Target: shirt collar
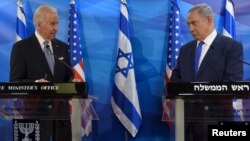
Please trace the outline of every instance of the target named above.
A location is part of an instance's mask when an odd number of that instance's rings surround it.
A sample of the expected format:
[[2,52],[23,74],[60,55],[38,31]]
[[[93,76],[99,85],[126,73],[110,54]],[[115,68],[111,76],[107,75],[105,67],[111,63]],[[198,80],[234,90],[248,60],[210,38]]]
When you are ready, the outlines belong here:
[[[42,49],[43,51],[44,47],[44,43],[45,39],[36,31],[35,30],[35,34]],[[50,49],[51,47],[51,41],[47,41],[49,42]]]
[[206,46],[210,47],[212,43],[216,37],[217,35],[217,31],[215,30],[207,36],[203,41],[204,42]]

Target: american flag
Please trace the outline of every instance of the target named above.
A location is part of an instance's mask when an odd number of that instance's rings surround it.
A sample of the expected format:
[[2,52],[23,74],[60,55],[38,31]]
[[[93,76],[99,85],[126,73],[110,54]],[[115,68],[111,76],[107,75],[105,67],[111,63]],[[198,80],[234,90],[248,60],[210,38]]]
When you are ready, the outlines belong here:
[[129,25],[128,12],[126,2],[127,1],[123,0],[121,1],[120,18],[120,27],[118,41],[118,53],[116,66],[115,81],[111,102],[114,113],[123,125],[133,137],[135,137],[140,127],[142,122],[142,118],[139,103],[136,86],[134,69],[133,54],[130,40]]
[[[235,18],[234,15],[234,5],[232,0],[227,0],[225,1],[224,18],[223,31],[223,35],[224,35],[231,38],[236,38]],[[243,99],[233,99],[233,103],[234,119],[236,121],[244,121],[243,112]]]
[[[78,18],[75,6],[75,2],[76,1],[72,0],[70,1],[69,22],[68,42],[70,49],[70,53],[71,63],[73,70],[74,78],[82,81],[85,82],[84,67],[84,65],[82,55],[82,49],[79,28]],[[90,103],[92,101],[88,99],[84,100],[80,99],[82,100],[73,99],[74,102],[70,101],[71,106],[74,107],[78,108],[78,109],[70,109],[72,110],[71,115],[72,123],[72,131],[80,132],[77,130],[73,129],[75,125],[76,126],[81,125],[82,131],[82,136],[86,135],[87,136],[89,135],[92,130],[92,120],[96,115],[96,114],[92,107]],[[81,113],[82,114],[78,115],[78,111],[76,111],[80,108],[74,105],[75,104],[80,105]],[[73,116],[80,116],[80,118],[75,117]],[[74,119],[77,120],[77,119],[80,121],[73,121]],[[73,135],[76,133],[72,133]],[[75,111],[76,113],[72,112]],[[71,137],[74,138],[74,136]]]
[[[178,57],[180,47],[182,46],[180,32],[180,10],[178,5],[177,0],[171,0],[171,10],[169,16],[169,26],[168,24],[169,29],[168,30],[169,34],[168,38],[167,59],[165,77],[165,82],[170,82],[170,78],[172,71],[176,64],[176,61]],[[175,110],[174,107],[175,104],[174,101],[170,100],[164,100],[163,105],[164,110],[163,113],[163,120],[166,121],[170,127],[170,122],[174,115]]]
[[70,54],[71,64],[73,68],[74,73],[74,77],[77,79],[82,80],[80,81],[85,81],[84,68],[84,66],[82,56],[82,48],[78,25],[78,19],[75,7],[75,2],[72,0],[70,3],[69,20],[69,21],[68,43],[70,47]]

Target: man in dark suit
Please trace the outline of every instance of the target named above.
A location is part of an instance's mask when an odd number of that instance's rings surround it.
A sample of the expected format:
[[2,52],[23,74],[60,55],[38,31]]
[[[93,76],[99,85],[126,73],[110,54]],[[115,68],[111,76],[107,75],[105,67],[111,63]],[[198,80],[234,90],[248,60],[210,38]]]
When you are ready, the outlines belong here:
[[[55,38],[56,34],[58,30],[58,18],[56,9],[52,7],[48,6],[40,6],[36,11],[34,17],[34,21],[36,28],[35,34],[27,38],[20,41],[16,42],[13,46],[11,54],[10,69],[10,81],[15,82],[69,82],[72,76],[72,70],[60,61],[62,61],[70,65],[70,62],[67,44]],[[46,120],[48,121],[41,121],[41,141],[48,141],[52,138],[55,141],[71,141],[71,127],[70,120],[63,120],[52,121]],[[47,108],[48,112],[52,113],[58,116],[68,117],[70,119],[69,108],[69,104],[67,100],[62,100],[59,102],[53,102],[50,100],[43,99],[39,102],[38,107],[43,108]],[[45,54],[45,49],[49,49],[51,59],[49,61]],[[59,58],[58,59],[53,56],[52,53]]]
[[[223,36],[217,33],[214,27],[214,23],[212,15],[212,11],[211,7],[206,4],[198,4],[189,10],[187,20],[189,27],[191,33],[195,39],[195,40],[187,43],[180,49],[180,53],[177,62],[177,66],[173,69],[171,77],[171,82],[224,82],[241,81],[243,76],[243,65],[240,60],[242,60],[243,56],[243,51],[242,44],[238,42],[233,39]],[[196,102],[185,103],[185,116],[186,120],[193,117],[201,117],[210,115],[207,119],[203,118],[203,121],[197,121],[191,120],[185,122],[185,141],[200,141],[207,140],[207,125],[206,120],[210,119],[214,121],[213,118],[223,117],[232,115],[233,114],[228,113],[216,113],[215,117],[212,117],[209,113],[210,108],[217,108],[222,111],[230,112],[233,110],[227,110],[227,107],[224,107],[222,102],[218,100],[211,101],[202,99],[200,103]]]

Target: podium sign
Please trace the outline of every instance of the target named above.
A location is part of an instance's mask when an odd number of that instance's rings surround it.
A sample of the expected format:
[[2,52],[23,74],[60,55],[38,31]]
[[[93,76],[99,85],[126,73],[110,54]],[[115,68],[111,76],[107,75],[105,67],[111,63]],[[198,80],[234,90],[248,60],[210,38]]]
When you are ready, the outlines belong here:
[[221,97],[226,98],[250,98],[250,82],[243,82],[225,83],[213,82],[205,83],[207,82],[197,83],[193,82],[185,83],[180,83],[170,82],[172,83],[167,83],[167,90],[166,97],[172,99],[170,98],[176,99],[177,97],[186,99],[191,98],[195,98],[195,99],[204,97],[209,98]]
[[[47,130],[54,130],[51,122],[59,120],[64,121],[69,121],[71,120],[69,108],[69,99],[86,99],[88,102],[87,88],[85,82],[77,82],[75,83],[0,83],[0,122],[1,128],[6,128],[6,130],[1,130],[0,136],[0,140],[12,140],[6,137],[9,131],[13,131],[13,137],[12,135],[14,141],[28,140],[41,141],[40,128],[44,123],[49,125]],[[7,126],[10,121],[12,122],[12,126]]]
[[86,83],[82,82],[78,82],[72,83],[74,82],[71,82],[67,83],[0,83],[0,98],[8,98],[29,97],[35,97],[39,96],[46,97],[54,97],[67,98],[74,97],[87,98],[87,88]]
[[[200,141],[206,141],[210,135],[211,131],[208,130],[208,126],[219,126],[224,123],[241,122],[245,122],[250,121],[250,93],[249,86],[250,88],[250,83],[246,82],[222,83],[172,83],[167,83],[167,91],[166,96],[164,101],[164,105],[169,105],[164,107],[164,112],[168,113],[168,118],[163,118],[163,121],[168,122],[173,125],[175,125],[176,140],[180,141],[184,141],[185,130],[185,125],[196,124],[200,124],[204,125],[206,129],[203,134],[204,138]],[[232,102],[237,99],[239,99],[238,103]],[[234,109],[235,106],[238,109]]]

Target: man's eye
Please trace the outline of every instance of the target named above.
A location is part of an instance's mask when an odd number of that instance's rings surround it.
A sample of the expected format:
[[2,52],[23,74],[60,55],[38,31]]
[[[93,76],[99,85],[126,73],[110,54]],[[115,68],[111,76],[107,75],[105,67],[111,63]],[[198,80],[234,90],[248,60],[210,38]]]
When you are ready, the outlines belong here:
[[51,23],[48,25],[54,26],[58,23]]
[[194,24],[192,25],[196,25],[200,22],[196,21],[192,23]]

